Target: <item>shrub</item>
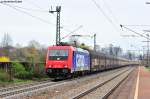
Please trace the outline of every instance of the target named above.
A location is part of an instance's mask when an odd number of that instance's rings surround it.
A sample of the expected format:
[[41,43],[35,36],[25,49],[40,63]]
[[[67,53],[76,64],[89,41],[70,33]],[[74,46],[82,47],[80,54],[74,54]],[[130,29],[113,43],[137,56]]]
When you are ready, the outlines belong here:
[[24,79],[30,78],[30,73],[26,71],[23,65],[19,63],[15,62],[14,63],[13,61],[12,66],[14,73],[14,77]]
[[43,64],[36,64],[32,66],[29,68],[25,68],[22,64],[15,62],[14,63],[13,61],[12,66],[14,73],[14,77],[21,79],[27,79],[38,78],[42,78],[47,76],[44,74],[44,68]]
[[42,63],[38,63],[36,66],[36,68],[35,66],[33,71],[34,77],[41,78],[46,77],[45,73],[44,64]]
[[33,67],[35,68],[33,68],[29,71],[30,75],[34,76],[32,77],[41,78],[42,76],[42,75],[39,71],[35,70],[38,68]]
[[2,70],[0,70],[0,81],[6,82],[4,81],[9,81],[9,74],[6,72]]

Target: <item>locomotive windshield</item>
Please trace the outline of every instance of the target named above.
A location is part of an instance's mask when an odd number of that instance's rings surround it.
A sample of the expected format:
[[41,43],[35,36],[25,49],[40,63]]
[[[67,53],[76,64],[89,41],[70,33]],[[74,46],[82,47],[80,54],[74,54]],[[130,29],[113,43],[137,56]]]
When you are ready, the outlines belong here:
[[56,49],[54,50],[50,50],[49,53],[49,60],[67,60],[68,56],[68,50],[60,50],[62,49],[58,50],[60,49]]

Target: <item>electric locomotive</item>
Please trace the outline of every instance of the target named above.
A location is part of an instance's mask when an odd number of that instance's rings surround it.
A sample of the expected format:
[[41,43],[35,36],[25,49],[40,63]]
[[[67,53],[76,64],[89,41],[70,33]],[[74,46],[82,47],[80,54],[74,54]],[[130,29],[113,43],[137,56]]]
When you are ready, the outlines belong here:
[[73,76],[71,75],[77,72],[90,71],[90,55],[88,51],[86,50],[84,50],[80,48],[76,48],[72,46],[50,46],[52,47],[48,47],[48,51],[46,59],[46,67],[45,65],[46,72],[49,77],[55,78],[57,77],[62,78],[70,76]]

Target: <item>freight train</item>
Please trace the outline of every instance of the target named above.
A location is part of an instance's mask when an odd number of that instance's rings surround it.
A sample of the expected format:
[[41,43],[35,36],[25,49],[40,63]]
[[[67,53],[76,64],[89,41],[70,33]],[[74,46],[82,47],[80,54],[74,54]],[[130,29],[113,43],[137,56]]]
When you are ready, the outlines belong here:
[[81,75],[89,73],[101,71],[105,70],[112,69],[124,66],[136,64],[135,62],[126,59],[120,58],[118,58],[113,56],[109,56],[99,52],[85,50],[80,48],[78,48],[71,46],[51,46],[47,48],[49,49],[48,50],[46,58],[46,62],[45,69],[48,76],[52,78],[61,78],[70,77],[76,75]]

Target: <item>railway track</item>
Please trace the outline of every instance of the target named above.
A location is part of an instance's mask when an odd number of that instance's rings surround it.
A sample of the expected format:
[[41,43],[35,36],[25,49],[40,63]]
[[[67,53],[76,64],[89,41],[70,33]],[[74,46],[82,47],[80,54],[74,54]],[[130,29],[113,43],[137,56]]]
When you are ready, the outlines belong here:
[[[45,91],[51,89],[49,88],[54,88],[60,85],[71,83],[71,81],[74,82],[72,81],[77,81],[81,82],[87,79],[90,79],[94,77],[94,75],[91,75],[91,78],[90,76],[88,77],[83,77],[74,79],[61,81],[57,82],[53,82],[49,80],[35,83],[31,84],[23,85],[12,87],[0,89],[0,98],[5,98],[10,99],[15,97],[28,96],[33,96],[31,95],[36,93],[37,94],[43,92],[47,92]],[[103,77],[104,76],[106,76],[114,73],[121,70],[122,69],[117,69],[119,70],[114,70],[104,73]],[[96,75],[97,78],[100,75]]]
[[[103,90],[105,90],[101,87],[106,86],[107,86],[108,83],[116,79],[117,78],[122,79],[118,82],[120,83],[115,84],[115,85],[112,89],[111,87],[109,91],[104,93],[101,97],[98,97],[98,99],[107,99],[108,96],[112,93],[113,93],[114,90],[127,78],[134,69],[130,70],[129,68],[128,70],[124,71],[121,73],[117,75],[106,81],[95,86],[94,87],[87,90],[83,92],[78,94],[78,95],[72,97],[72,99],[81,99],[79,98],[83,99],[87,99],[88,96],[90,99],[91,96],[94,97],[92,93],[93,92],[100,88]],[[90,93],[91,95],[92,96],[89,95]],[[124,75],[126,76],[121,76]],[[96,99],[96,97],[94,98]],[[100,93],[99,94],[100,96]]]
[[44,81],[31,84],[22,85],[13,87],[5,88],[1,89],[0,92],[0,98],[10,98],[10,99],[17,96],[17,95],[20,96],[24,94],[24,95],[27,94],[25,95],[30,94],[32,94],[30,92],[36,91],[43,88],[47,88],[49,85],[49,87],[55,85],[59,84],[61,82],[52,82],[49,80],[45,81]]
[[41,81],[28,84],[17,85],[12,87],[0,88],[0,93],[13,90],[15,89],[19,89],[19,88],[33,86],[38,84],[47,83],[45,82],[50,82],[52,80],[43,80],[45,81]]

